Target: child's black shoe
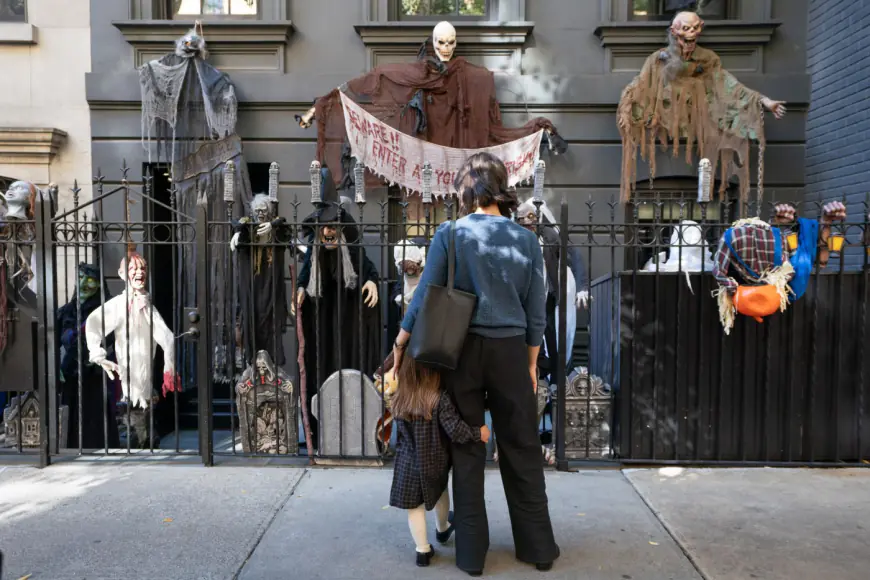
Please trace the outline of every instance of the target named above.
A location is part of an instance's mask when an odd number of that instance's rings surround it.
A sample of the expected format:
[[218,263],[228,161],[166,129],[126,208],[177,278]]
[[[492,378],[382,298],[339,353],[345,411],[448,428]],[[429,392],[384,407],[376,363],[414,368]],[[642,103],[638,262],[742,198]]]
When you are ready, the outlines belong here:
[[435,554],[434,548],[430,547],[429,553],[424,553],[416,552],[416,565],[419,567],[428,567],[432,558]]
[[449,525],[448,529],[443,532],[436,531],[436,540],[441,544],[445,544],[450,538],[453,533],[454,529],[453,523],[454,515],[452,511],[448,514],[448,521]]

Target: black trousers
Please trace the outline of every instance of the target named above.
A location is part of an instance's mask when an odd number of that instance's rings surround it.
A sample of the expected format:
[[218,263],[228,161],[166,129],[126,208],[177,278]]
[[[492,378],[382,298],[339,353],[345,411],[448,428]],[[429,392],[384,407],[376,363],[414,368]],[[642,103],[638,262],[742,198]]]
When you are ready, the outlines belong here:
[[[500,339],[488,338],[468,334],[457,369],[445,375],[445,386],[452,395],[463,419],[471,426],[483,425],[485,399],[492,416],[494,432],[498,433],[499,466],[508,505],[517,559],[530,564],[550,562],[559,557],[559,549],[555,542],[548,507],[536,413],[536,400],[528,368],[528,352],[523,336]],[[468,571],[483,570],[489,545],[489,530],[484,498],[485,446],[477,444],[452,444],[454,510],[454,521],[456,536],[456,563],[459,568]]]

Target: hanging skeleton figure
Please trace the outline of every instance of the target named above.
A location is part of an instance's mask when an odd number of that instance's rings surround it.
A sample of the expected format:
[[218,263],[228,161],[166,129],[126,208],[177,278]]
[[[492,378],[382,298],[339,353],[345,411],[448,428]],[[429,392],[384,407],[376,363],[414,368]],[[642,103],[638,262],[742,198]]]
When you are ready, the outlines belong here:
[[827,265],[828,253],[826,245],[832,222],[846,219],[846,208],[841,202],[830,202],[823,207],[821,225],[819,221],[801,218],[797,220],[797,246],[792,250],[780,228],[795,224],[795,208],[787,204],[777,205],[773,225],[756,218],[738,220],[722,235],[713,263],[712,273],[719,286],[714,293],[718,300],[720,320],[726,335],[731,333],[737,313],[752,317],[759,322],[778,311],[784,312],[789,304],[801,298],[805,292],[813,269],[817,264],[821,269]]
[[697,148],[700,157],[709,159],[712,163],[721,165],[721,191],[723,195],[730,178],[735,175],[739,180],[741,199],[746,199],[750,188],[748,155],[751,141],[757,141],[759,146],[759,165],[758,188],[763,188],[763,157],[765,142],[763,125],[764,109],[772,112],[778,120],[787,113],[785,103],[772,100],[742,85],[723,67],[716,53],[696,45],[704,27],[704,21],[694,12],[680,12],[673,20],[668,33],[668,47],[657,51],[648,57],[640,73],[623,91],[617,113],[617,123],[622,136],[623,154],[621,193],[623,202],[628,201],[637,179],[637,154],[650,163],[650,179],[656,177],[655,142],[659,139],[664,151],[671,145],[674,158],[679,155],[681,139],[685,139],[686,162],[692,164],[693,151]]
[[257,351],[265,350],[278,366],[286,364],[282,338],[288,315],[286,291],[284,280],[285,246],[291,240],[285,218],[275,216],[272,200],[266,194],[257,194],[250,203],[251,217],[244,217],[232,224],[234,233],[230,242],[230,249],[238,255],[239,303],[241,332],[246,364],[251,364]]
[[[333,179],[328,168],[317,169],[316,164],[312,168],[314,181],[320,180],[320,195],[317,209],[303,221],[303,233],[306,237],[307,250],[297,279],[296,308],[301,309],[305,344],[305,365],[308,378],[318,389],[308,389],[309,404],[323,381],[338,370],[355,369],[370,377],[377,367],[380,350],[380,312],[378,308],[378,273],[374,264],[369,260],[361,243],[361,233],[353,219],[340,203]],[[317,423],[312,416],[311,423],[313,441],[318,441]]]
[[[387,64],[349,81],[341,87],[345,95],[376,114],[381,121],[404,133],[437,145],[459,148],[476,149],[503,144],[545,130],[542,147],[556,155],[566,152],[567,146],[550,121],[542,117],[534,118],[521,127],[511,128],[503,126],[499,103],[495,96],[494,74],[488,69],[471,64],[465,58],[454,55],[457,45],[456,30],[449,22],[440,22],[433,30],[432,36],[422,46],[416,62]],[[353,181],[353,169],[339,88],[316,100],[315,105],[297,120],[301,127],[308,128],[317,120],[318,141],[317,158],[333,169],[340,190],[346,187]],[[374,175],[369,174],[370,184],[373,188],[382,185]]]
[[[125,400],[133,409],[149,412],[154,401],[152,375],[153,360],[158,344],[163,351],[164,369],[162,388],[164,398],[171,392],[181,392],[181,382],[174,369],[175,354],[174,337],[157,309],[153,307],[150,296],[145,287],[147,276],[147,264],[139,254],[131,253],[127,260],[122,260],[118,273],[127,286],[121,294],[111,299],[88,316],[85,327],[86,339],[90,362],[101,366],[110,379],[120,379]],[[130,434],[131,446],[134,438],[142,448],[148,444],[147,420],[143,418]],[[111,361],[102,343],[113,332],[117,362]]]
[[[540,351],[538,366],[540,377],[547,377],[551,383],[555,383],[555,371],[559,355],[558,337],[559,333],[559,299],[560,281],[559,266],[561,243],[558,226],[554,216],[545,203],[540,203],[540,223],[538,217],[538,210],[533,200],[528,200],[519,206],[516,212],[518,223],[538,235],[544,257],[546,276],[547,302],[547,324],[545,332],[544,348]],[[590,300],[588,276],[579,247],[568,246],[568,261],[567,292],[570,302],[566,307],[566,369],[570,367],[573,346],[576,330],[577,308],[588,308]]]
[[[195,28],[175,41],[174,51],[138,68],[142,106],[142,142],[150,160],[155,153],[157,162],[169,164],[179,212],[185,216],[194,216],[197,203],[205,200],[209,221],[227,220],[227,201],[234,201],[232,219],[239,219],[252,199],[250,181],[240,139],[236,133],[238,101],[231,78],[206,62],[208,52],[202,29]],[[232,296],[234,282],[229,278],[229,255],[225,252],[209,252],[211,322],[216,343],[223,345],[231,343],[234,326]],[[176,303],[192,304],[196,302],[195,287],[184,274],[196,269],[193,246],[182,244],[177,247],[179,268],[176,274]],[[213,365],[215,369],[223,368],[219,352]],[[189,344],[182,344],[180,359],[185,359]]]

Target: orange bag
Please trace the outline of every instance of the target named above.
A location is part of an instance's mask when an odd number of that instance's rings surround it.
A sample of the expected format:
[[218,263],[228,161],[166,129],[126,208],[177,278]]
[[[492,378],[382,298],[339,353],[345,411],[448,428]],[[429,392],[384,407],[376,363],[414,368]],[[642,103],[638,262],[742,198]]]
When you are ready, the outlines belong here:
[[763,323],[763,317],[771,315],[780,310],[781,304],[781,297],[775,286],[771,285],[764,285],[760,286],[739,286],[734,296],[733,301],[735,307],[738,313],[752,317],[759,323]]

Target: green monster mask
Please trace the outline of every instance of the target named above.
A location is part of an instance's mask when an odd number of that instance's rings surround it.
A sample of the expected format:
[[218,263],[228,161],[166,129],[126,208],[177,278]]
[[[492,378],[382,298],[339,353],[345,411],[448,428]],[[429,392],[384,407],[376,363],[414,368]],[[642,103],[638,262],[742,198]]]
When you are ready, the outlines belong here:
[[86,271],[90,269],[79,268],[78,289],[78,296],[80,301],[83,302],[91,298],[99,291],[99,281],[94,277],[93,272]]

